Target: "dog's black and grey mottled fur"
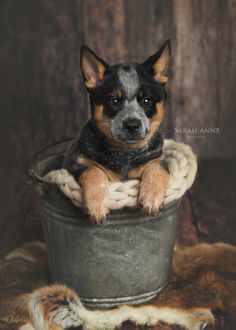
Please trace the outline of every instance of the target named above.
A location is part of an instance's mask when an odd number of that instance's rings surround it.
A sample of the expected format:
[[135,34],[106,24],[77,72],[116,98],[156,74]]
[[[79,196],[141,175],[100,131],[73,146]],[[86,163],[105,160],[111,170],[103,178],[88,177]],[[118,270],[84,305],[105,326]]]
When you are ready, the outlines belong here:
[[[91,118],[85,125],[78,137],[67,151],[63,166],[75,176],[77,180],[82,181],[81,176],[90,168],[96,166],[106,172],[113,173],[115,178],[121,180],[136,177],[142,179],[144,165],[156,159],[160,160],[159,164],[166,168],[165,164],[161,157],[162,155],[163,138],[158,129],[163,118],[164,104],[166,97],[165,85],[170,53],[170,43],[168,39],[159,51],[142,64],[135,63],[131,64],[121,64],[110,66],[85,45],[81,47],[81,69],[90,98],[91,106]],[[137,169],[134,176],[132,170]],[[111,181],[111,176],[107,176]]]
[[[87,167],[86,165],[78,164],[75,160],[78,156],[82,155],[116,172],[121,173],[123,178],[127,180],[129,170],[133,169],[150,161],[151,160],[159,158],[162,154],[163,138],[159,132],[156,132],[150,140],[148,146],[138,149],[125,150],[121,148],[111,145],[107,140],[104,134],[99,129],[94,119],[90,119],[83,129],[78,139],[74,142],[72,147],[70,148],[66,157],[65,165],[74,176],[78,178]],[[162,163],[164,164],[164,159]]]

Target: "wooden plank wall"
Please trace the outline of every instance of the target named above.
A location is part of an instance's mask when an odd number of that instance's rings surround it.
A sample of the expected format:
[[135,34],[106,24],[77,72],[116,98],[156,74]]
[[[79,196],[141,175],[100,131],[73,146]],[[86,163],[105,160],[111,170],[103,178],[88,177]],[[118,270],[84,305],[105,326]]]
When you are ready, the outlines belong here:
[[[173,54],[168,87],[169,97],[167,106],[164,129],[167,137],[172,137],[191,144],[200,157],[214,157],[229,158],[235,156],[235,112],[236,42],[236,0],[230,0],[49,0],[2,0],[0,4],[0,36],[1,40],[0,59],[0,121],[1,147],[0,180],[1,231],[0,238],[1,254],[28,238],[38,238],[40,234],[40,227],[35,209],[35,197],[31,189],[23,185],[21,179],[32,155],[42,147],[52,142],[75,134],[89,116],[88,101],[79,70],[79,50],[81,43],[86,43],[112,64],[121,61],[142,61],[156,50],[166,38],[171,38]],[[205,137],[176,134],[176,128],[220,127],[220,134],[209,134]]]

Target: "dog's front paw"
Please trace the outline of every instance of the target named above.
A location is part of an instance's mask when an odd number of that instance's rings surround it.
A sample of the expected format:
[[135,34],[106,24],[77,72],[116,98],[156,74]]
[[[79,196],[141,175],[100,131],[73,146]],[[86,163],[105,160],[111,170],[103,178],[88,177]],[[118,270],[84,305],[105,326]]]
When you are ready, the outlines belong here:
[[104,171],[99,168],[95,166],[93,166],[83,173],[80,178],[80,183],[82,188],[83,198],[84,211],[88,216],[91,222],[95,224],[99,224],[103,223],[106,219],[109,212],[109,207],[108,203],[109,197],[109,187],[108,185],[109,181],[107,176]]
[[147,167],[143,173],[141,180],[140,187],[138,202],[144,212],[148,215],[154,215],[158,214],[159,210],[163,207],[164,203],[165,194],[168,186],[169,178],[169,174],[160,164],[159,160],[152,162]]
[[101,224],[105,222],[107,218],[108,212],[109,214],[109,209],[106,204],[107,203],[95,200],[88,203],[90,204],[86,206],[85,211],[88,215],[90,221],[94,224]]
[[153,215],[151,216],[157,215],[160,210],[163,206],[165,194],[165,190],[164,189],[160,189],[158,190],[151,186],[147,187],[141,185],[139,197],[138,202],[143,212],[148,215]]

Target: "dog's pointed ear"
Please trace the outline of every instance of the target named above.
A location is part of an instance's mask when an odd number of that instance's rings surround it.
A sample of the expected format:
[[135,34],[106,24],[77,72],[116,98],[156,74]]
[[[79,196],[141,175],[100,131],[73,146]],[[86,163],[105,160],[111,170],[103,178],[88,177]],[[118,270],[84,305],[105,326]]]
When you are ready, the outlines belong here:
[[167,73],[169,65],[170,60],[171,50],[170,39],[169,39],[164,42],[164,43],[160,49],[153,55],[146,60],[143,64],[146,67],[153,73],[154,79],[158,82],[164,85],[167,81]]
[[80,60],[81,70],[86,86],[89,90],[96,88],[102,81],[108,69],[109,65],[102,59],[97,56],[88,46],[84,45],[81,46],[80,55]]

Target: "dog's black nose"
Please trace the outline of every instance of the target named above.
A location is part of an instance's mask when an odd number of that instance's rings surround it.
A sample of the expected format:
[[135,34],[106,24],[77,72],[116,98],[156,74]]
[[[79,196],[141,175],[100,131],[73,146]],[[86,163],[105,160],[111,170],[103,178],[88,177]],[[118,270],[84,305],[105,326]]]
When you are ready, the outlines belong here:
[[123,125],[124,129],[125,129],[131,133],[134,133],[138,131],[141,126],[141,120],[140,120],[136,118],[128,118],[130,119],[126,119],[123,123]]

